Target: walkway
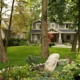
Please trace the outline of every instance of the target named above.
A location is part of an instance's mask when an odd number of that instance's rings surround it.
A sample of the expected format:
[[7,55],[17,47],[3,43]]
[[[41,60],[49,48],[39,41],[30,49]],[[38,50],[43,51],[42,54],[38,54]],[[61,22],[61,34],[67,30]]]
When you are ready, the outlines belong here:
[[[57,45],[51,46],[54,47],[65,48],[71,48],[71,45],[59,44],[55,44]],[[78,45],[77,46],[78,48]]]

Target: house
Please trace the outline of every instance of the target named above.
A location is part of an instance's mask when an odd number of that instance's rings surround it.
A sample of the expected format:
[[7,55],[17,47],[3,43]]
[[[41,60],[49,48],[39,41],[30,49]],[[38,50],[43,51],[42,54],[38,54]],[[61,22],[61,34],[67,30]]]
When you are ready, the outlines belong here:
[[[26,29],[23,29],[20,33],[20,31],[15,32],[14,30],[14,26],[11,26],[10,31],[10,38],[21,39],[26,39]],[[3,19],[1,23],[2,27],[1,25],[1,32],[2,38],[3,40],[6,36],[6,34],[8,30],[9,22],[8,24],[8,19]]]
[[[52,23],[48,22],[48,33],[53,34],[54,37],[53,38],[52,42],[59,43],[63,43],[70,42],[71,43],[73,39],[76,32],[74,29],[70,29],[73,25],[73,23],[71,22],[63,22],[63,24],[61,25],[57,23]],[[34,22],[31,29],[31,42],[41,42],[41,21],[39,20],[35,22]]]

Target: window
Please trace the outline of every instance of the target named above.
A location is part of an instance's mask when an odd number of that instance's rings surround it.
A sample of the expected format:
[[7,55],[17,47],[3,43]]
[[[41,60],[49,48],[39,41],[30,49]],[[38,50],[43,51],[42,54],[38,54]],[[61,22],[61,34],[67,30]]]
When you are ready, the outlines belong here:
[[37,39],[40,40],[40,35],[37,35]]
[[69,26],[70,25],[66,24],[66,28],[69,28]]
[[73,28],[73,25],[71,24],[66,24],[66,28]]
[[59,29],[65,29],[66,25],[62,24],[64,25],[59,25]]
[[36,27],[37,26],[33,25],[33,29],[36,29]]
[[36,29],[41,29],[41,23],[37,23],[36,25]]
[[51,27],[54,28],[55,28],[54,23],[51,23]]
[[32,40],[34,40],[34,34],[32,34]]
[[68,40],[70,40],[70,35],[67,35],[66,38]]

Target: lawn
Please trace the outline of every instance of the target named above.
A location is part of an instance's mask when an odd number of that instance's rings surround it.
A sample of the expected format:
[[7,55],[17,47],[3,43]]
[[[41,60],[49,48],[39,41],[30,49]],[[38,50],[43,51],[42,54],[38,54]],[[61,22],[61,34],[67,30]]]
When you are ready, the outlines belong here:
[[[26,64],[26,57],[29,55],[39,55],[40,57],[41,53],[40,46],[15,46],[11,47],[8,47],[7,55],[9,60],[9,62],[7,63],[0,63],[0,69],[5,68],[11,66],[13,66],[16,65],[14,66],[19,65],[17,66],[21,65],[21,66]],[[53,47],[49,48],[49,50],[50,54],[55,53],[59,53],[60,54],[60,58],[66,58],[75,59],[76,55],[76,53],[72,53],[70,52],[70,48],[54,48]],[[45,62],[45,60],[43,59],[41,59],[41,62]]]

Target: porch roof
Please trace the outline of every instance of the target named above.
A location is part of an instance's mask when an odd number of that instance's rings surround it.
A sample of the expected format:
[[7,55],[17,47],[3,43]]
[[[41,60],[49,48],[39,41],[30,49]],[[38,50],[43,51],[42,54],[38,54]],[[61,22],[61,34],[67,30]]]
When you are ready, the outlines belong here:
[[31,30],[31,34],[41,34],[41,30],[37,30],[33,29],[35,30]]

